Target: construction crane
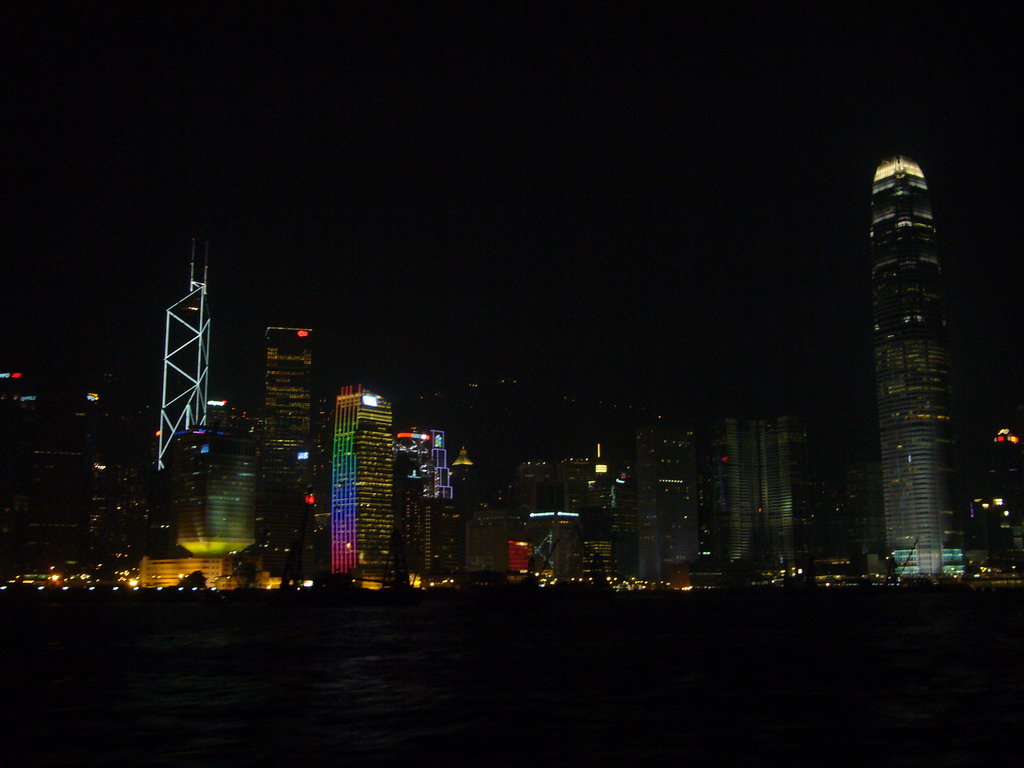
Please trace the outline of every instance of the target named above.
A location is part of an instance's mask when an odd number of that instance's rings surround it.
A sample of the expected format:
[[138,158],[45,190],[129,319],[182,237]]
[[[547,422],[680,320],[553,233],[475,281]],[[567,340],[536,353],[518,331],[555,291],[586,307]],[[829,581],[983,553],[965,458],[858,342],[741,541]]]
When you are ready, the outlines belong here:
[[914,540],[913,544],[909,550],[907,555],[903,562],[898,566],[894,575],[894,579],[901,579],[915,553],[919,541],[919,537]]
[[302,586],[303,580],[302,553],[305,547],[305,543],[308,519],[312,513],[316,500],[311,488],[307,490],[303,498],[299,537],[291,546],[282,573],[281,588],[298,588]]

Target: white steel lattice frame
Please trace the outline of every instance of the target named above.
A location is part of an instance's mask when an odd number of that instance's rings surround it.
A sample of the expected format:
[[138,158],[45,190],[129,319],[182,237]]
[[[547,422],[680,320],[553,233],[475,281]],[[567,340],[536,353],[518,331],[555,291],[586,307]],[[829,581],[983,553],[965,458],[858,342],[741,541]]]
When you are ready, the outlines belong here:
[[175,434],[194,427],[205,426],[207,415],[207,396],[210,320],[206,303],[206,286],[204,269],[204,282],[198,282],[190,275],[190,293],[167,310],[166,317],[162,399],[157,468],[164,469],[164,457]]

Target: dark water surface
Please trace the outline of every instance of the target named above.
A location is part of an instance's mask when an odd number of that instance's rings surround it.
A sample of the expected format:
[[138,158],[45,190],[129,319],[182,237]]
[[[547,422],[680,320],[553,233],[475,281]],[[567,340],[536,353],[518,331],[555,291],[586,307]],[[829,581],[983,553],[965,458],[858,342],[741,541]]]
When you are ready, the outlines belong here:
[[412,608],[324,608],[237,604],[134,604],[5,606],[0,609],[5,717],[7,765],[249,766],[435,765],[524,766],[690,764],[924,766],[1016,765],[1022,763],[1024,593],[914,593],[895,590],[876,593],[712,593],[568,600],[529,610],[484,610],[459,603],[428,603]]

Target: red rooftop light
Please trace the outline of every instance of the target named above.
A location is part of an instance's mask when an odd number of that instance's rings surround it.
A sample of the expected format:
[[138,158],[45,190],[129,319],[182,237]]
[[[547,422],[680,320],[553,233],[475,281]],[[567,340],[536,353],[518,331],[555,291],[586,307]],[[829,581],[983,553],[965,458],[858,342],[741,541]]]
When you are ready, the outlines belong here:
[[309,335],[309,331],[305,330],[298,330],[296,334],[300,337],[306,337]]

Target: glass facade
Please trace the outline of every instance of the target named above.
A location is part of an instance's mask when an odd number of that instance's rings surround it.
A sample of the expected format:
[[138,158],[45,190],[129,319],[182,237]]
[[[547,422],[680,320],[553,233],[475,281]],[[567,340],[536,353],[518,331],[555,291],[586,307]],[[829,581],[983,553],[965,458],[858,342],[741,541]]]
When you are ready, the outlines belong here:
[[212,558],[222,557],[245,548],[254,542],[255,445],[252,440],[203,429],[177,434],[172,444],[172,502],[177,524],[177,542],[195,557]]
[[813,515],[812,489],[808,469],[806,430],[796,417],[783,416],[771,421],[740,422],[734,419],[725,419],[717,425],[713,439],[715,527],[713,548],[720,563],[746,561],[765,568],[796,567],[804,565],[810,554],[810,528]]
[[949,358],[933,217],[924,176],[918,164],[902,156],[883,161],[878,167],[873,182],[871,244],[874,342],[887,544],[894,554],[900,574],[939,574],[959,569],[951,498],[952,448],[950,421]]
[[387,565],[391,532],[394,527],[392,463],[393,459],[392,412],[390,402],[356,385],[342,388],[336,400],[336,414],[332,458],[331,557],[332,573],[348,573],[358,569],[367,572],[383,572]]

